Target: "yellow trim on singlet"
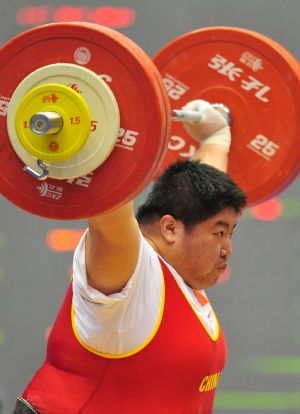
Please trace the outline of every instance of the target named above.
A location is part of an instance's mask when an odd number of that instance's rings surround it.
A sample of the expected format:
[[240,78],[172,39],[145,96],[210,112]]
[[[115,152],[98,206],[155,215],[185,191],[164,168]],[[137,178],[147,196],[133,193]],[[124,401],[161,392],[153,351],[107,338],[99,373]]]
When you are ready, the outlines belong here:
[[32,412],[33,413],[38,414],[37,410],[36,412],[35,410],[29,402],[22,397],[22,395],[21,395],[16,399],[24,403]]
[[161,323],[164,310],[165,300],[165,285],[164,276],[161,268],[162,286],[162,294],[161,301],[160,310],[156,324],[151,334],[144,343],[134,350],[124,354],[117,354],[117,355],[106,353],[101,352],[94,349],[81,340],[78,333],[76,326],[75,319],[75,313],[74,304],[72,300],[71,313],[71,318],[73,331],[76,338],[81,345],[93,354],[110,359],[116,359],[129,357],[139,352],[149,344],[156,334],[158,330]]
[[211,339],[216,342],[219,337],[220,332],[220,328],[219,324],[218,319],[212,306],[210,302],[209,300],[209,302],[211,309],[215,317],[217,328],[215,335],[213,336],[210,332],[208,328],[202,318],[197,312],[192,303],[179,283],[176,279],[175,276],[173,276],[176,282],[193,311],[194,312]]

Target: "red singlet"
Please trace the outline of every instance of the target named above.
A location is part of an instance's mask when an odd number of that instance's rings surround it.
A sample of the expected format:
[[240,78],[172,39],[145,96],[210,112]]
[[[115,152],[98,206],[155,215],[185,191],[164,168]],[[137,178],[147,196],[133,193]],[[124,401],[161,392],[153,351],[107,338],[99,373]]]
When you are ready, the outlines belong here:
[[213,410],[213,402],[215,390],[226,360],[226,347],[224,335],[220,327],[218,339],[212,340],[180,289],[166,265],[161,261],[165,284],[165,301],[163,315],[158,331],[148,345],[134,355],[118,358],[107,358],[91,352],[79,343],[74,334],[71,321],[72,295],[72,287],[70,286],[49,338],[46,360],[30,382],[22,397],[28,401],[40,414],[129,414],[211,414]]

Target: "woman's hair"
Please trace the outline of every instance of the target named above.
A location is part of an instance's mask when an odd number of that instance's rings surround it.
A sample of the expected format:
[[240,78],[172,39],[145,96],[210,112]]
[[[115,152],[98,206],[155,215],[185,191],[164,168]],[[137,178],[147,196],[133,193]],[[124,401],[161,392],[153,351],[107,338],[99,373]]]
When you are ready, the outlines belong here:
[[236,213],[241,213],[247,202],[247,196],[235,183],[228,175],[213,167],[193,160],[179,161],[167,168],[154,185],[146,200],[139,208],[137,212],[137,219],[140,225],[150,224],[167,214],[171,215],[176,219],[182,221],[187,229],[191,229],[194,225],[210,218],[220,212],[225,208],[233,208]]

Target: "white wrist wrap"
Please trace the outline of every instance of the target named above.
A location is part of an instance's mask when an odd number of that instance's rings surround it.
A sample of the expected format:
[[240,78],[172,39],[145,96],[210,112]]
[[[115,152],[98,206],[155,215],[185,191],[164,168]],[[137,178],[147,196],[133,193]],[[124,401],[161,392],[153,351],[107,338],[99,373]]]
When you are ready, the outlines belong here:
[[225,147],[229,150],[231,142],[231,135],[230,128],[229,126],[225,126],[206,138],[202,141],[201,145],[204,146],[211,144],[215,144],[224,146]]

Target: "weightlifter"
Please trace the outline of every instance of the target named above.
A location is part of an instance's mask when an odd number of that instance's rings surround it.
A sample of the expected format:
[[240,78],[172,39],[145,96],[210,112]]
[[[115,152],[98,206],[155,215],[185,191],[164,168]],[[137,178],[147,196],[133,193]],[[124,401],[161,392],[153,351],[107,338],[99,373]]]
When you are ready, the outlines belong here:
[[186,130],[200,145],[193,160],[179,162],[169,167],[157,181],[144,204],[140,206],[135,219],[132,202],[112,211],[89,219],[89,226],[74,254],[74,277],[49,338],[46,360],[17,401],[14,413],[67,414],[84,413],[125,414],[209,414],[213,412],[214,394],[226,361],[226,347],[224,335],[217,317],[204,290],[214,285],[225,270],[232,252],[231,238],[246,202],[246,195],[225,172],[230,145],[230,130],[221,114],[204,101],[192,101],[186,109],[203,110],[202,122],[185,125]]

